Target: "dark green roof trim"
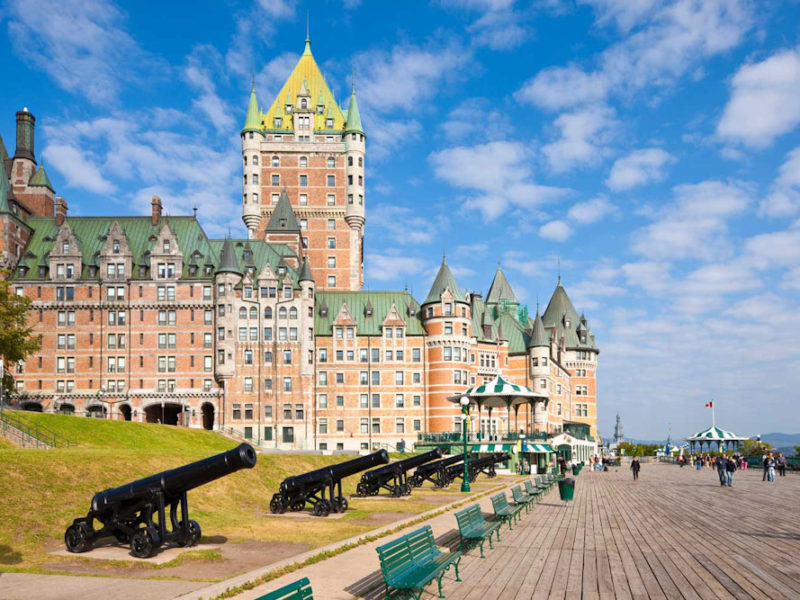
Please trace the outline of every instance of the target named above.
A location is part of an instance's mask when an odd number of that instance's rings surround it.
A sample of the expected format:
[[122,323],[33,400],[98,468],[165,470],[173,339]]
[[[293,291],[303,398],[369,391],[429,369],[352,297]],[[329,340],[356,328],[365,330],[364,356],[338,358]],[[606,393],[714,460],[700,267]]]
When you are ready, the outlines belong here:
[[300,282],[307,281],[314,282],[314,280],[310,265],[307,257],[304,257],[299,274],[298,281]]
[[355,132],[364,133],[354,87],[353,86],[351,93],[348,109],[346,117],[344,131],[348,133],[351,132]]

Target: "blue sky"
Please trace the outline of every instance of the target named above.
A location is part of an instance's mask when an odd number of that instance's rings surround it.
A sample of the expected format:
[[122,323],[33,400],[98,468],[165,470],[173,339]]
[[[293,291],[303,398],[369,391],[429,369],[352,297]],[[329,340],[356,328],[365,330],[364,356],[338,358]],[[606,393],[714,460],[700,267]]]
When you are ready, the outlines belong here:
[[307,10],[311,15],[312,50],[341,102],[345,100],[353,74],[368,140],[366,275],[370,289],[401,288],[406,282],[419,298],[425,295],[444,251],[462,287],[485,293],[499,260],[519,297],[534,310],[537,298],[545,305],[555,286],[560,261],[563,281],[578,310],[585,310],[600,345],[599,418],[601,432],[610,433],[617,410],[622,413],[626,435],[643,438],[688,434],[710,423],[706,401],[715,400],[718,424],[742,434],[798,430],[800,373],[800,3],[739,0],[448,0],[396,3],[350,0],[163,3],[155,13],[149,3],[114,4],[92,0],[14,0],[3,4],[0,46],[6,85],[0,99],[0,134],[13,152],[14,112],[26,105],[37,117],[37,149],[58,192],[68,200],[71,214],[145,214],[153,193],[161,196],[170,214],[188,214],[194,205],[211,235],[244,231],[240,219],[241,177],[239,137],[253,73],[261,105],[268,105],[302,50]]

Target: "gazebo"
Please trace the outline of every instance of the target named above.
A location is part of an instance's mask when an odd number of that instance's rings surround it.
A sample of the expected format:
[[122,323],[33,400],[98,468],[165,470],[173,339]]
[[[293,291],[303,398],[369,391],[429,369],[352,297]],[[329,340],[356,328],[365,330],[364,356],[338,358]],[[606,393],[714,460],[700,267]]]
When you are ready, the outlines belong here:
[[704,452],[704,444],[707,445],[706,450],[711,450],[713,444],[716,444],[718,451],[724,451],[729,444],[737,451],[740,442],[749,438],[738,436],[735,434],[712,425],[712,426],[689,437],[684,439],[689,442],[692,454],[695,454],[695,444],[699,444],[699,452]]
[[474,386],[459,394],[448,397],[448,400],[454,403],[459,403],[460,399],[465,396],[478,408],[478,439],[481,439],[480,432],[480,426],[482,410],[487,408],[490,420],[494,408],[505,408],[507,412],[507,432],[511,434],[510,417],[513,406],[515,421],[514,431],[518,431],[518,414],[520,406],[530,405],[530,426],[529,431],[533,431],[533,418],[535,403],[540,402],[546,406],[549,400],[548,396],[536,392],[525,386],[513,384],[508,381],[499,374],[490,381],[483,384]]

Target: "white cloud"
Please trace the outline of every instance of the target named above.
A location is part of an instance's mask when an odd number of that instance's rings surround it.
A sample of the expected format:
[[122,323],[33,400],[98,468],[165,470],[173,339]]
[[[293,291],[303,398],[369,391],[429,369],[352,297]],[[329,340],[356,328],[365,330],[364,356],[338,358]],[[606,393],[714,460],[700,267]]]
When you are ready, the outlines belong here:
[[188,63],[184,71],[184,75],[190,86],[197,94],[192,101],[193,107],[206,116],[216,129],[223,134],[235,130],[235,124],[230,107],[218,94],[216,81],[223,77],[224,70],[221,57],[215,48],[208,46],[199,46],[194,48],[188,59]]
[[554,125],[559,131],[560,136],[557,140],[542,147],[542,151],[554,171],[558,173],[566,171],[574,167],[597,164],[608,152],[607,145],[613,137],[617,124],[613,110],[603,106],[597,106],[562,114],[554,121]]
[[616,160],[606,181],[606,186],[615,191],[626,190],[652,182],[662,180],[665,175],[663,169],[666,165],[676,162],[672,155],[660,148],[647,148],[636,150],[627,155]]
[[608,12],[608,18],[614,18],[619,23],[635,23],[647,14],[648,20],[642,27],[621,41],[609,47],[598,56],[598,68],[589,72],[576,65],[544,69],[522,86],[515,96],[518,101],[531,103],[550,110],[564,109],[601,101],[613,93],[631,93],[650,85],[669,86],[677,79],[695,68],[699,62],[737,46],[752,23],[751,6],[748,0],[674,0],[660,5],[654,13],[649,9],[638,12]]
[[742,143],[755,148],[762,148],[771,144],[774,139],[793,130],[800,122],[800,49],[781,51],[763,61],[742,66],[732,79],[732,93],[717,127],[717,134],[724,139]]
[[757,235],[746,240],[744,246],[744,254],[747,260],[751,261],[756,267],[764,269],[782,266],[795,267],[800,263],[800,230],[788,230]]
[[366,276],[368,280],[385,281],[411,276],[417,276],[429,266],[427,262],[422,259],[399,254],[388,254],[368,253],[365,260],[366,266]]
[[370,228],[376,227],[384,231],[387,236],[397,243],[405,245],[415,245],[428,244],[433,240],[441,237],[448,226],[448,219],[441,215],[432,216],[419,214],[419,212],[408,207],[395,204],[379,204],[372,207],[369,213]]
[[800,212],[800,146],[787,153],[787,158],[780,168],[779,175],[773,184],[770,193],[762,202],[760,206],[760,213],[770,217],[784,217],[793,216]]
[[258,72],[256,76],[256,83],[257,95],[261,104],[261,108],[266,111],[273,100],[278,94],[281,88],[288,78],[300,57],[296,52],[285,52],[276,56],[267,62]]
[[225,57],[225,62],[229,72],[242,78],[246,77],[248,82],[252,73],[260,70],[259,57],[263,49],[272,45],[275,39],[275,31],[282,21],[292,21],[296,16],[297,0],[259,0],[255,3],[248,4],[246,9],[235,12],[234,24],[235,30]]
[[166,68],[143,50],[124,28],[125,17],[122,11],[112,3],[98,0],[10,0],[6,5],[9,36],[15,51],[30,64],[48,74],[61,88],[84,97],[93,104],[102,105],[113,103],[117,100],[123,82],[139,80],[146,74],[149,82]]
[[523,13],[514,10],[514,0],[444,0],[440,3],[447,8],[454,8],[471,12],[477,12],[482,13],[476,21],[467,27],[467,31],[472,34],[472,43],[477,46],[486,46],[494,50],[507,50],[518,46],[524,41],[527,34],[527,30],[523,23]]
[[573,221],[582,224],[591,224],[596,222],[615,211],[613,204],[604,196],[599,196],[584,202],[575,204],[568,210],[567,217]]
[[707,261],[731,252],[727,223],[729,219],[743,213],[751,202],[750,191],[747,186],[737,183],[726,183],[715,181],[707,181],[696,184],[681,185],[672,189],[676,200],[660,213],[656,221],[633,234],[633,251],[648,258],[674,260],[688,258],[695,258]]
[[112,194],[115,190],[115,186],[103,176],[99,167],[88,157],[86,152],[70,145],[58,144],[52,144],[47,146],[43,154],[50,166],[54,167],[64,178],[70,187],[88,190],[93,193],[103,195]]
[[288,19],[293,17],[295,13],[297,1],[295,0],[258,0],[258,5],[267,15],[273,19]]
[[[486,98],[468,98],[451,110],[441,127],[446,138],[456,141],[472,137],[479,137],[484,140],[489,136],[495,135],[499,136],[511,129],[511,122],[507,112],[499,110]],[[487,132],[486,122],[493,124]]]
[[657,0],[578,0],[580,4],[587,4],[592,6],[596,12],[598,25],[605,25],[612,21],[616,23],[619,30],[626,32],[652,15],[661,3]]
[[566,222],[558,220],[554,220],[542,225],[539,229],[539,235],[543,238],[559,242],[567,241],[572,234],[572,230]]
[[532,182],[531,151],[525,144],[514,142],[498,141],[480,145],[453,147],[433,153],[428,157],[437,177],[458,188],[470,190],[475,193],[461,200],[467,208],[480,210],[486,220],[493,220],[511,208],[523,208],[529,210],[547,202],[567,195],[570,190],[539,185]]

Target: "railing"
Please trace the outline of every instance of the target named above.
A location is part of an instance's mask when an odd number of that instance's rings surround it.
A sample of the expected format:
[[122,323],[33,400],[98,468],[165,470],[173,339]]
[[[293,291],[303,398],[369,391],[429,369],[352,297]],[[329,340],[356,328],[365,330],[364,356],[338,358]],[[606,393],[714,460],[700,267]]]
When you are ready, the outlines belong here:
[[36,424],[32,425],[25,422],[13,411],[6,409],[0,409],[0,425],[4,434],[12,428],[22,433],[25,440],[35,447],[48,448],[68,448],[74,445],[70,440],[48,429]]
[[[477,433],[468,433],[466,443],[514,442],[523,439],[534,442],[538,440],[545,441],[548,439],[548,433],[534,432],[532,433],[491,434]],[[461,432],[440,432],[438,433],[422,433],[418,434],[418,442],[423,443],[463,443],[463,437]]]

